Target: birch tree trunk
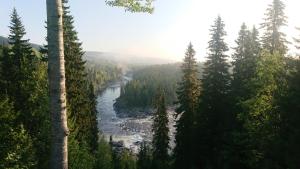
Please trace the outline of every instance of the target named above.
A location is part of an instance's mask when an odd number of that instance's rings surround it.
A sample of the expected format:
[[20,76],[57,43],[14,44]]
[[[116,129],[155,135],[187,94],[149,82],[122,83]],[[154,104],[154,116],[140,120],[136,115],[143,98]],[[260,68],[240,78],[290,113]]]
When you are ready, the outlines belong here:
[[50,108],[51,116],[52,134],[51,157],[51,169],[67,169],[68,167],[67,141],[68,133],[67,121],[66,106],[65,74],[64,55],[63,32],[63,25],[62,18],[63,14],[62,7],[62,0],[47,0],[47,27],[48,49],[48,75],[50,95]]

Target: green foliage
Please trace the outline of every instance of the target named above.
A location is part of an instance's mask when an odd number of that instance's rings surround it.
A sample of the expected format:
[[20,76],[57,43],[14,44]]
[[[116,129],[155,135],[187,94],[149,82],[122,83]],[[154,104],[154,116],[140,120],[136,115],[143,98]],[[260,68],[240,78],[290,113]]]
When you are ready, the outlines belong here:
[[73,25],[74,20],[69,11],[69,7],[67,5],[68,1],[64,0],[63,13],[64,44],[64,48],[66,77],[67,108],[68,112],[68,119],[69,127],[71,132],[80,145],[84,145],[87,144],[89,151],[92,152],[96,150],[97,148],[98,133],[97,126],[97,112],[95,108],[96,106],[96,99],[94,95],[93,87],[88,84],[87,76],[85,69],[85,62],[82,58],[84,54],[81,44],[78,39],[77,34]]
[[137,165],[137,169],[154,169],[157,167],[153,166],[152,162],[151,151],[149,146],[146,142],[142,142],[138,155]]
[[[166,65],[158,65],[137,69],[133,71],[133,80],[129,82],[124,86],[121,86],[121,95],[116,101],[115,105],[116,109],[121,111],[125,109],[144,108],[151,108],[155,105],[154,100],[157,94],[157,89],[160,88],[165,91],[165,100],[167,106],[173,105],[177,98],[176,93],[177,83],[180,79],[180,68],[178,64],[168,64]],[[128,111],[129,113],[134,111]]]
[[152,4],[154,0],[106,0],[106,3],[111,6],[124,7],[125,9],[125,11],[136,12],[143,12],[152,13],[154,9],[152,6]]
[[87,145],[81,144],[71,135],[68,140],[68,156],[69,168],[72,169],[93,169],[95,163],[95,159],[91,153],[90,154],[89,146]]
[[249,99],[243,102],[245,113],[238,114],[238,118],[244,121],[244,127],[246,128],[250,143],[249,153],[251,157],[249,158],[251,168],[276,168],[280,167],[280,160],[275,161],[272,159],[277,159],[276,155],[279,155],[280,142],[281,116],[278,105],[278,98],[282,97],[286,89],[285,71],[284,58],[278,52],[271,54],[267,51],[263,51],[259,58],[256,72],[254,77],[249,84],[252,87]]
[[103,139],[105,138],[101,138],[99,142],[97,152],[95,156],[96,160],[95,167],[93,168],[98,169],[113,169],[113,158],[111,146]]
[[177,95],[178,100],[177,104],[178,104],[176,111],[176,115],[179,119],[176,122],[175,126],[177,131],[175,137],[176,146],[174,150],[174,158],[175,156],[174,168],[178,169],[182,169],[184,168],[189,169],[193,167],[195,162],[195,157],[196,157],[194,145],[195,131],[195,120],[197,116],[196,114],[199,94],[200,94],[200,84],[198,78],[197,64],[195,58],[195,52],[191,43],[190,43],[186,52],[185,55],[184,61],[181,67],[182,73],[181,81],[178,82]]
[[127,150],[123,150],[123,151],[116,155],[114,159],[114,169],[136,169],[136,161],[133,155]]
[[[0,74],[1,80],[1,94],[6,94],[12,105],[14,112],[18,112],[14,119],[14,123],[11,123],[11,128],[16,128],[21,134],[16,136],[24,137],[24,141],[28,141],[28,143],[32,144],[31,149],[21,149],[28,151],[36,152],[29,156],[39,168],[47,168],[48,164],[49,145],[50,133],[48,101],[47,80],[47,68],[45,64],[39,60],[29,45],[29,40],[24,40],[25,30],[24,26],[22,24],[21,19],[18,15],[16,10],[14,8],[11,18],[11,22],[9,40],[9,47],[3,49],[3,55],[1,59],[1,70]],[[22,125],[22,129],[18,128]]]
[[209,42],[209,51],[203,74],[201,90],[200,102],[199,107],[200,113],[198,117],[198,124],[197,128],[198,132],[197,139],[198,137],[198,152],[202,153],[198,156],[199,165],[203,165],[204,168],[220,168],[227,165],[225,160],[227,151],[226,145],[228,145],[230,139],[230,135],[234,122],[235,124],[234,116],[231,110],[229,93],[230,95],[230,82],[231,78],[228,70],[229,66],[226,53],[228,49],[227,45],[224,41],[224,37],[226,33],[224,29],[224,23],[219,15],[211,29],[211,39]]
[[[157,109],[155,113],[154,113],[152,130],[153,132],[153,138],[152,142],[153,148],[153,163],[152,168],[157,169],[165,169],[169,168],[168,164],[169,160],[168,149],[169,151],[169,139],[170,141],[169,134],[168,122],[169,122],[165,103],[164,92],[160,90],[160,94],[157,97],[156,109]],[[147,151],[145,147],[141,147],[145,149],[144,151]]]
[[15,122],[18,115],[13,109],[13,105],[10,103],[9,99],[5,96],[1,95],[0,100],[0,143],[1,141],[0,150],[0,168],[15,169],[27,169],[36,167],[37,163],[35,158],[35,151],[32,140],[29,134],[25,130],[22,125],[16,125]]
[[299,115],[300,109],[300,85],[299,87],[300,81],[300,60],[298,59],[291,59],[292,64],[293,63],[292,67],[291,72],[288,77],[288,89],[287,96],[283,98],[282,97],[281,104],[283,113],[284,111],[283,117],[284,121],[283,122],[285,129],[282,135],[282,139],[286,140],[287,141],[283,144],[286,145],[285,150],[287,157],[285,158],[287,161],[288,167],[292,169],[296,169],[300,167],[299,159],[300,157],[300,148],[299,144],[300,138],[300,122],[299,124],[300,117],[300,113]]
[[98,93],[102,91],[106,88],[108,84],[114,81],[116,81],[120,79],[122,75],[122,70],[114,64],[104,60],[100,62],[102,63],[94,63],[90,61],[87,62],[86,65],[87,78],[88,82],[94,86],[94,89],[95,93]]

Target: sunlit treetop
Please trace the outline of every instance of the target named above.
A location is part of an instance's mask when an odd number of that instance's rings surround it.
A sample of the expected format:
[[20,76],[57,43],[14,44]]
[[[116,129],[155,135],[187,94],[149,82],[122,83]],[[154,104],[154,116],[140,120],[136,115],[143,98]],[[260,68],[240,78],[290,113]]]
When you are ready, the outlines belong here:
[[106,0],[106,3],[111,6],[124,7],[125,9],[125,11],[136,12],[142,12],[149,13],[153,13],[154,9],[154,7],[152,5],[154,0]]

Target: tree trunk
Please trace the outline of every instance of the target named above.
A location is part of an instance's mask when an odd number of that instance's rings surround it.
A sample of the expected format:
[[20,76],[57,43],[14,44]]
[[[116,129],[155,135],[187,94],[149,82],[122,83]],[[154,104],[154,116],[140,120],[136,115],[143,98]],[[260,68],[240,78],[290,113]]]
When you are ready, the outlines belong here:
[[67,125],[66,102],[65,75],[64,54],[63,34],[62,15],[63,17],[62,8],[62,0],[47,0],[47,27],[48,49],[48,76],[49,80],[50,100],[50,109],[51,115],[52,135],[51,158],[51,169],[67,169],[68,167],[67,143],[68,129]]

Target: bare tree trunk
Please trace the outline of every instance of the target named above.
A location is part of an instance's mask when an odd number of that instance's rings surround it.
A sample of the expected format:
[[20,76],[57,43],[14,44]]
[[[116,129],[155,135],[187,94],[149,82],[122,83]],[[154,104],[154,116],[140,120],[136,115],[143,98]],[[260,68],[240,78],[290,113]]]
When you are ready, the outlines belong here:
[[48,49],[48,76],[49,80],[50,100],[51,121],[52,129],[51,161],[51,169],[68,169],[68,153],[67,145],[68,129],[67,125],[66,102],[65,75],[64,54],[63,34],[62,9],[62,0],[47,0],[47,27]]

